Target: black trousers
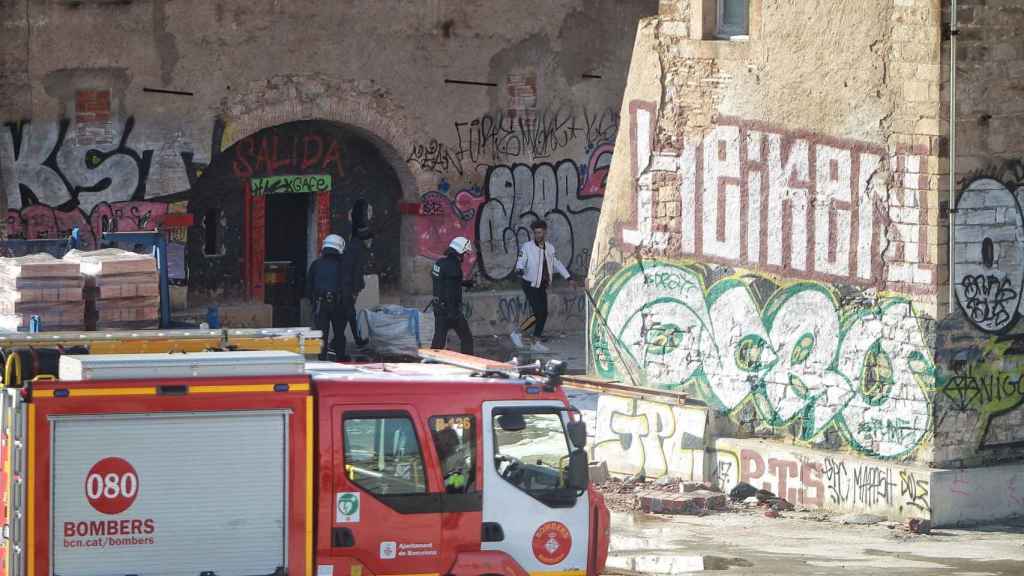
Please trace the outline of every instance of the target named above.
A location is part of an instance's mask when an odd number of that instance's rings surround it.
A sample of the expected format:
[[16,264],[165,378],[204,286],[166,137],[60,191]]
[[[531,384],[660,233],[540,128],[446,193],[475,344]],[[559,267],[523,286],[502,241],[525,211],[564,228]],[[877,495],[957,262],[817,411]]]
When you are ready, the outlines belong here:
[[457,317],[449,317],[435,312],[435,327],[434,334],[431,346],[432,349],[445,349],[447,342],[447,338],[449,330],[454,330],[458,336],[461,344],[460,351],[464,354],[472,355],[474,351],[473,337],[468,322],[465,317],[461,315]]
[[328,355],[328,348],[327,344],[331,329],[333,328],[333,337],[330,348],[334,350],[337,360],[343,360],[346,356],[346,345],[345,328],[352,314],[352,306],[348,306],[341,302],[325,298],[317,298],[314,311],[315,323],[314,328],[322,332],[323,336],[323,344],[319,359],[326,360]]
[[523,282],[523,289],[528,302],[533,312],[533,316],[535,320],[534,329],[534,337],[539,338],[543,335],[544,329],[548,315],[548,309],[547,288],[534,288],[529,283]]

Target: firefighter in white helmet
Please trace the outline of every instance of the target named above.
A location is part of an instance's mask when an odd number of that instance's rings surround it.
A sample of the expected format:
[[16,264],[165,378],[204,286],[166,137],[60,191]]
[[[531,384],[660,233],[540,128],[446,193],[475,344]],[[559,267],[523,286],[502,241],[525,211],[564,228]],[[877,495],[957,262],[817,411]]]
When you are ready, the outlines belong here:
[[443,258],[436,261],[432,268],[433,290],[432,306],[435,314],[435,328],[431,349],[445,349],[449,330],[454,329],[460,340],[462,354],[473,354],[473,337],[463,311],[463,289],[473,286],[472,280],[464,280],[461,267],[465,255],[472,251],[472,242],[468,239],[460,236],[452,240]]
[[311,266],[307,278],[307,296],[313,304],[314,329],[322,331],[324,344],[320,354],[320,360],[327,360],[329,335],[332,327],[334,332],[332,347],[338,361],[346,360],[345,324],[354,305],[352,289],[352,280],[342,257],[345,250],[345,241],[340,235],[332,234],[325,238],[321,255]]

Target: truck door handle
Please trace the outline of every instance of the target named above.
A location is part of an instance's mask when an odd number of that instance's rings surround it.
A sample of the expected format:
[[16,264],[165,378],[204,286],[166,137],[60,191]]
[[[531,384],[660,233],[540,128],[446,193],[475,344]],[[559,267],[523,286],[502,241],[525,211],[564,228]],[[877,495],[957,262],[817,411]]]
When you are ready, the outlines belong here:
[[350,528],[332,528],[332,546],[336,548],[349,548],[355,546],[355,538]]
[[482,534],[481,536],[482,542],[502,542],[505,538],[503,530],[500,524],[496,523],[488,522],[482,524]]

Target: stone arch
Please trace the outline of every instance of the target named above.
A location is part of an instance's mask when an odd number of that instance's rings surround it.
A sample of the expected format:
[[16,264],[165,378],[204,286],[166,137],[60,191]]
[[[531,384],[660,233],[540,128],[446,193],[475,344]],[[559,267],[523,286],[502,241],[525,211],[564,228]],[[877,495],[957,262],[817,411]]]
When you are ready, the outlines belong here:
[[[437,175],[426,171],[414,163],[408,163],[404,152],[412,143],[427,140],[426,135],[414,127],[420,124],[383,89],[370,80],[337,79],[318,74],[282,75],[251,83],[225,100],[217,115],[223,123],[223,132],[211,153],[215,155],[261,130],[298,121],[313,120],[334,123],[361,136],[374,145],[398,177],[401,189],[401,203],[419,203],[420,190],[434,190],[438,185]],[[402,216],[400,233],[403,254],[411,256],[400,259],[399,288],[404,293],[420,290],[414,278],[419,272],[411,255],[418,254],[416,236],[415,217]]]
[[224,132],[219,144],[221,150],[262,129],[301,120],[321,120],[335,122],[359,133],[377,146],[399,177],[404,201],[417,202],[420,190],[429,190],[436,186],[436,176],[408,163],[400,150],[412,143],[426,139],[425,135],[414,128],[415,124],[403,108],[393,101],[388,92],[371,81],[339,80],[316,74],[276,76],[270,79],[251,83],[246,90],[231,97],[223,107],[220,116],[224,123]]

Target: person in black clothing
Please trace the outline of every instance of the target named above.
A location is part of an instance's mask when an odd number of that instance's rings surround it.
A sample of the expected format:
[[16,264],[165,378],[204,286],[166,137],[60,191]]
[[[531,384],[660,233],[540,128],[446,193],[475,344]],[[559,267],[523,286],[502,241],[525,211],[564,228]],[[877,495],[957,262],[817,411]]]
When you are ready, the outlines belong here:
[[473,337],[463,311],[463,287],[472,287],[473,281],[463,279],[461,265],[465,254],[472,250],[471,241],[464,237],[458,237],[452,240],[443,258],[436,261],[432,268],[433,288],[432,306],[435,314],[435,329],[431,349],[442,349],[446,347],[448,331],[454,329],[461,342],[461,353],[473,355]]
[[[343,257],[352,280],[353,296],[352,294],[353,304],[358,298],[359,294],[365,287],[365,272],[369,254],[369,244],[373,237],[372,233],[369,228],[369,206],[365,199],[360,199],[355,202],[351,213],[352,233]],[[346,321],[346,325],[350,326],[353,337],[357,346],[363,347],[370,342],[365,338],[360,337],[354,304]]]
[[320,353],[320,360],[326,360],[328,356],[327,342],[332,326],[334,334],[332,346],[337,360],[343,361],[347,358],[346,353],[345,326],[353,306],[351,276],[344,263],[345,241],[340,236],[332,234],[325,238],[321,257],[314,261],[307,276],[307,296],[313,304],[314,329],[322,331],[324,344]]

